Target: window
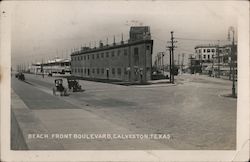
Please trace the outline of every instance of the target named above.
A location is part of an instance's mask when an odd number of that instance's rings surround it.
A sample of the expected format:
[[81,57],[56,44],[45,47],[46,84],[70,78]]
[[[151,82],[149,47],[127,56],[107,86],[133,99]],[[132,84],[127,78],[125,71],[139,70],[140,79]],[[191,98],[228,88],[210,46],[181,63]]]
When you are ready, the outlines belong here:
[[210,50],[214,53],[216,51],[214,49]]
[[99,72],[99,68],[97,68],[97,74],[99,74],[100,70]]
[[210,55],[208,55],[208,59],[210,59]]
[[99,53],[97,53],[97,59],[99,59]]
[[207,53],[210,53],[210,49],[207,49]]
[[150,46],[148,44],[146,47],[146,50],[150,50]]
[[95,69],[93,67],[92,71],[93,75],[95,73]]
[[81,57],[81,61],[83,59],[82,55]]
[[81,69],[81,73],[83,73],[83,69]]
[[104,56],[104,53],[101,53],[101,58],[105,57]]
[[86,74],[86,67],[84,70],[84,74]]
[[203,49],[204,54],[206,51],[206,49]]
[[134,65],[137,66],[139,65],[139,49],[138,48],[134,48]]
[[118,68],[117,70],[117,74],[120,75],[121,75],[121,68]]
[[102,74],[104,74],[104,68],[102,68],[101,71]]
[[124,56],[127,56],[127,49],[124,49]]
[[201,49],[199,49],[199,53],[201,53]]
[[89,55],[87,55],[87,59],[89,60]]
[[86,60],[86,56],[84,56],[84,60]]
[[108,59],[109,55],[109,52],[106,52],[106,56]]
[[112,74],[115,75],[115,68],[112,68]]
[[112,51],[111,54],[112,57],[114,57],[114,51]]
[[117,51],[117,56],[120,56],[120,50]]
[[93,53],[92,55],[92,59],[95,59],[95,57]]
[[203,55],[203,58],[206,59],[206,55]]
[[80,58],[78,55],[78,60],[79,62]]
[[124,74],[126,75],[128,73],[126,67],[124,67]]

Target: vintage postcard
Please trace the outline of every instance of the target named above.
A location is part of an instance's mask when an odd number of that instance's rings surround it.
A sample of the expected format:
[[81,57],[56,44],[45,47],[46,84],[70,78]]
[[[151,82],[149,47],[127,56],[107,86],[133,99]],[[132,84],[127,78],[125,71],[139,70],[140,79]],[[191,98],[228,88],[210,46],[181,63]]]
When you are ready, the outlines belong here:
[[248,161],[249,155],[249,2],[243,1],[82,1],[1,1],[0,53],[1,58],[1,161],[164,161]]

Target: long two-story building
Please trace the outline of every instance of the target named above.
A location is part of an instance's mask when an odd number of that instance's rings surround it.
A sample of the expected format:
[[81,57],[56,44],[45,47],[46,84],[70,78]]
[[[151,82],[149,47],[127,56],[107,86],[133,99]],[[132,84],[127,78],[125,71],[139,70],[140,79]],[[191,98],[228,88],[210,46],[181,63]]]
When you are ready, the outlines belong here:
[[106,44],[105,46],[101,41],[98,48],[94,47],[95,48],[83,47],[80,51],[76,51],[71,54],[71,65],[72,75],[85,78],[110,79],[131,82],[146,82],[151,79],[152,57],[153,44],[153,40],[151,40],[150,29],[148,26],[140,26],[136,27],[130,27],[130,36],[129,40],[125,43],[122,39],[119,43],[114,42],[112,45]]

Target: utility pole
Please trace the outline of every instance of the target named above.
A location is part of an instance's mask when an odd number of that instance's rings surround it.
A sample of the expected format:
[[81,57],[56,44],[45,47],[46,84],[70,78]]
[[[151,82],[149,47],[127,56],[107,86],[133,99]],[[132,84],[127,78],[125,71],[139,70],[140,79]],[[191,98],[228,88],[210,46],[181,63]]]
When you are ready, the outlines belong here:
[[183,72],[184,60],[184,53],[182,53],[182,57],[181,68],[181,72]]
[[177,60],[178,64],[178,67],[180,67],[180,54],[178,54],[178,62]]
[[180,64],[180,54],[178,54],[177,63],[179,67]]
[[[231,51],[231,55],[230,66],[232,66],[232,97],[236,97],[235,86],[235,61],[234,63],[235,59],[234,61],[235,54],[235,50],[234,39],[234,35],[235,31],[233,27],[231,26],[230,28],[229,26],[228,37],[230,41],[230,31],[232,31],[233,35],[232,46]],[[230,74],[231,76],[231,73]]]
[[173,31],[171,31],[171,44],[172,48],[171,46],[172,61],[172,71],[173,69],[172,76],[172,82],[174,85],[174,68],[175,70],[174,65],[174,44]]
[[161,65],[163,74],[164,76],[164,52],[160,52],[159,55],[161,58]]
[[212,60],[212,75],[214,78],[214,60],[215,56],[213,51]]
[[170,83],[172,83],[172,54],[171,50],[172,52],[171,48],[170,46],[169,51],[170,55],[169,53],[170,58],[169,63],[170,67],[169,65],[170,77]]
[[171,55],[172,59],[171,57],[172,62],[171,60],[172,64],[172,74],[171,72],[172,76],[172,82],[174,85],[174,73],[175,69],[174,56],[174,48],[176,48],[176,46],[174,46],[174,42],[175,43],[178,41],[174,41],[173,33],[175,32],[171,31],[171,39],[170,44],[171,42],[171,47],[170,47],[171,49],[171,53],[172,57]]
[[233,31],[233,35],[232,50],[232,57],[231,55],[232,59],[231,57],[232,61],[232,75],[233,79],[232,88],[232,96],[235,97],[236,96],[235,87],[235,52],[234,37],[234,29]]
[[219,39],[218,41],[218,45],[217,50],[218,48],[217,52],[218,62],[218,78],[220,78],[220,56],[219,43]]

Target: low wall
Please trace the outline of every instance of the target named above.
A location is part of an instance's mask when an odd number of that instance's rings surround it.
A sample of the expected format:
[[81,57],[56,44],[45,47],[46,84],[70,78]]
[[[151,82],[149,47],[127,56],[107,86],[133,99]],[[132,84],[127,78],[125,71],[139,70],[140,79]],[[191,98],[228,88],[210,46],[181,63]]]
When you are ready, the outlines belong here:
[[21,130],[15,117],[15,116],[11,110],[11,149],[14,150],[27,150],[28,148],[27,146]]

